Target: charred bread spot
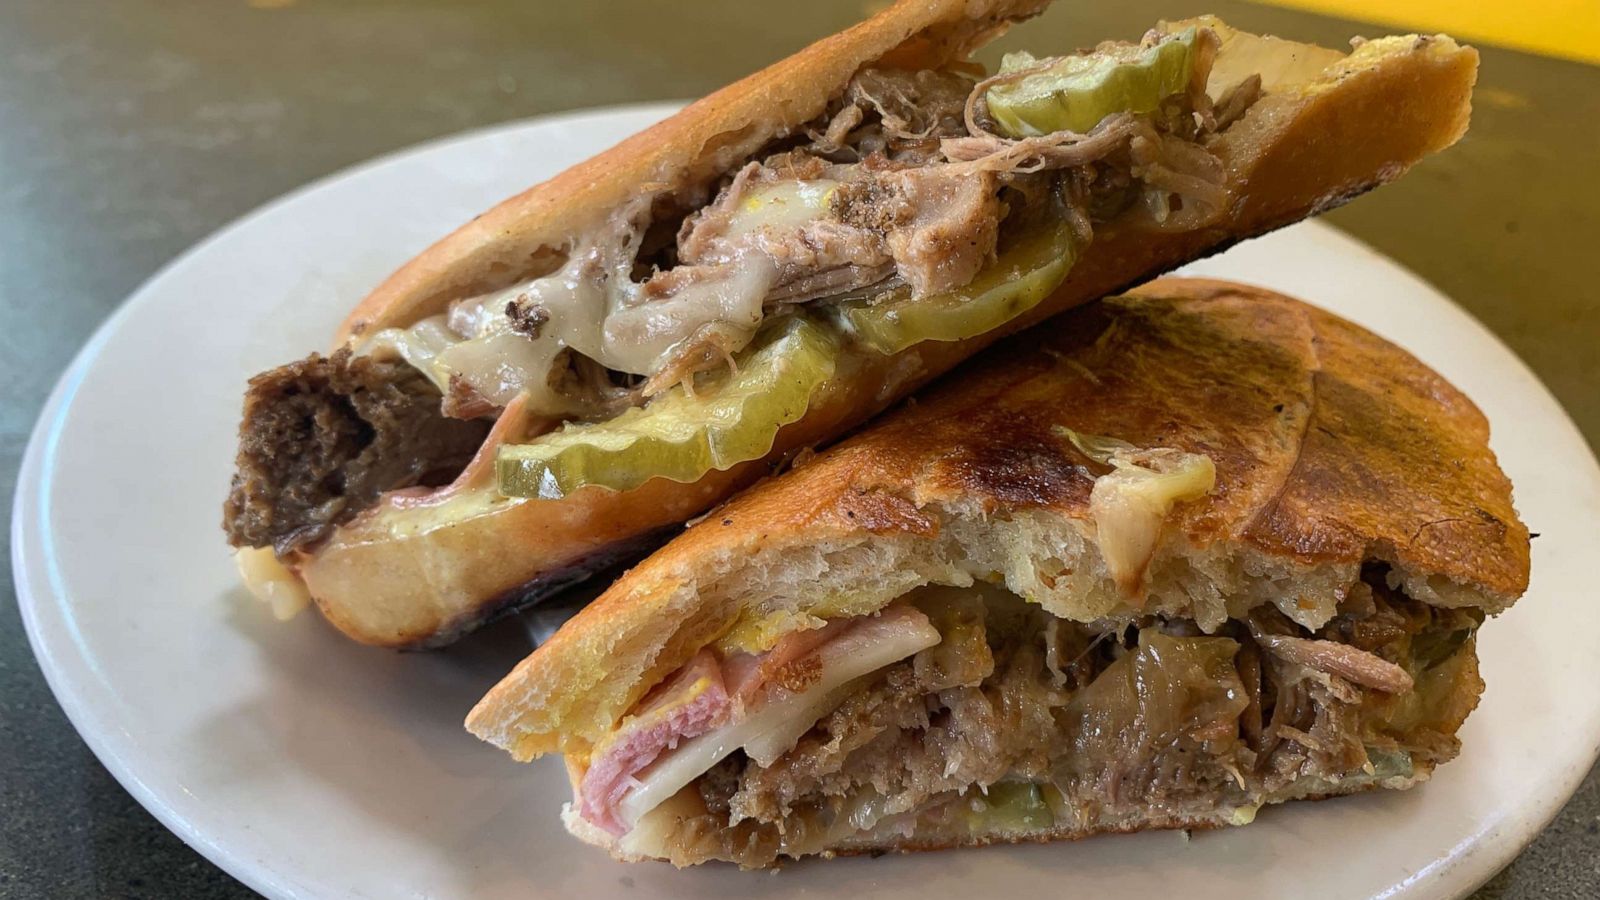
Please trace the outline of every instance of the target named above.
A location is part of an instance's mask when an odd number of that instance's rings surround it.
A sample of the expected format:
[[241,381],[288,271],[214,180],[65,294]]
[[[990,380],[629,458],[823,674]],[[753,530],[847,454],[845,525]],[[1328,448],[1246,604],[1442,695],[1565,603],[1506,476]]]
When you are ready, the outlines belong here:
[[864,529],[873,534],[909,534],[931,537],[938,533],[939,524],[936,518],[922,511],[915,502],[891,491],[859,487],[854,487],[842,493],[831,512],[842,518],[844,527]]
[[1002,410],[983,416],[970,433],[973,437],[952,445],[951,452],[939,464],[934,478],[945,489],[980,500],[990,511],[1006,511],[1045,506],[1054,507],[1087,505],[1094,478],[1086,469],[1083,457],[1044,426],[1048,419],[1034,411]]

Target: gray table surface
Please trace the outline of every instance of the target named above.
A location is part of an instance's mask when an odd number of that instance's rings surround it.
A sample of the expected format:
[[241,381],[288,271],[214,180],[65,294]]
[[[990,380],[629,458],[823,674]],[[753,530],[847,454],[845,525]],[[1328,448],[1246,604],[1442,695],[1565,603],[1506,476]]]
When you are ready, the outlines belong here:
[[[23,445],[50,385],[94,327],[161,264],[214,229],[289,189],[375,155],[475,126],[586,106],[700,95],[860,16],[862,0],[797,4],[710,0],[700,3],[368,0],[5,0],[0,5],[0,385],[0,488],[8,510]],[[1600,234],[1600,182],[1593,170],[1600,141],[1600,69],[1487,48],[1472,132],[1456,149],[1328,218],[1436,283],[1502,336],[1548,383],[1594,446],[1600,440],[1600,303],[1590,275]],[[233,897],[251,894],[160,826],[100,766],[57,707],[27,646],[13,598],[0,603],[0,897]],[[1135,36],[1156,19],[1213,11],[1238,25],[1332,45],[1379,28],[1245,4],[1126,0],[1117,4],[1063,4],[1019,36],[1035,48],[1077,46],[1107,36]],[[1596,771],[1537,841],[1476,895],[1483,898],[1600,897],[1600,775]]]

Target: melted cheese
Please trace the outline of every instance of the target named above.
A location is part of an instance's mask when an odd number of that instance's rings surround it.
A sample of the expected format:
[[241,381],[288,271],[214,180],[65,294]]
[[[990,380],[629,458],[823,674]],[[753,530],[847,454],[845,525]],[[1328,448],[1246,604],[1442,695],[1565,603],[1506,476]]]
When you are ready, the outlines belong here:
[[663,368],[680,344],[692,338],[704,325],[718,323],[730,326],[742,333],[744,343],[748,341],[763,318],[763,302],[778,273],[768,257],[751,253],[740,262],[724,267],[725,271],[687,285],[670,296],[617,309],[604,320],[601,362],[611,368],[644,376]]
[[300,578],[278,560],[270,547],[242,548],[235,553],[235,561],[245,586],[257,599],[269,604],[276,618],[283,622],[290,619],[311,604],[311,595]]
[[1090,513],[1096,528],[1096,541],[1109,574],[1126,596],[1137,595],[1142,588],[1146,571],[1159,543],[1166,518],[1176,503],[1196,499],[1209,493],[1215,485],[1216,470],[1210,457],[1167,449],[1130,454],[1120,450],[1111,455],[1113,471],[1096,479],[1090,494]]
[[734,751],[743,748],[760,764],[768,764],[786,751],[824,715],[846,697],[853,681],[939,642],[939,632],[920,614],[915,621],[903,622],[898,628],[855,628],[813,652],[820,658],[819,677],[805,689],[794,693],[775,686],[766,691],[764,702],[719,728],[684,743],[663,756],[638,776],[639,784],[619,801],[620,818],[631,826]]
[[[452,304],[449,314],[430,317],[407,328],[385,328],[367,341],[362,350],[389,347],[446,391],[455,377],[500,407],[525,390],[535,412],[565,416],[576,412],[548,384],[553,366],[562,349],[570,348],[612,370],[646,377],[662,370],[683,344],[714,323],[748,341],[764,316],[764,300],[777,279],[777,267],[755,239],[730,262],[682,274],[678,288],[651,294],[631,274],[641,234],[631,223],[578,251],[556,272]],[[784,181],[760,188],[739,204],[728,222],[726,237],[741,238],[765,232],[795,230],[825,214],[836,181]],[[516,330],[505,310],[513,303],[542,309],[546,316],[536,338]]]
[[833,193],[839,182],[826,179],[778,181],[755,189],[740,203],[725,232],[725,238],[736,239],[764,229],[799,229],[826,214]]

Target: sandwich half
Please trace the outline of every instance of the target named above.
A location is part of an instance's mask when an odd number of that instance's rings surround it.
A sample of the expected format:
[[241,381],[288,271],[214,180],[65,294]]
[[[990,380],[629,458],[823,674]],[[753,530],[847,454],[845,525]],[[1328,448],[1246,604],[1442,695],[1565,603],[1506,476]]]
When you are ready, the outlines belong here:
[[356,307],[336,335],[336,349],[257,376],[248,388],[225,527],[250,581],[265,592],[311,599],[348,636],[389,646],[437,646],[515,604],[537,598],[641,548],[750,483],[795,450],[831,440],[1000,337],[1235,242],[1336,205],[1397,175],[1465,131],[1477,56],[1445,37],[1388,37],[1342,52],[1237,32],[1210,18],[1162,25],[1137,42],[1110,42],[1067,56],[1013,55],[992,75],[967,59],[974,47],[1042,7],[1040,0],[902,0],[862,23],[698,102],[668,120],[486,212],[408,263]]
[[564,814],[570,831],[623,859],[726,860],[753,868],[805,856],[1081,838],[1095,833],[1247,824],[1264,804],[1415,785],[1458,752],[1456,732],[1481,695],[1474,636],[1485,617],[1506,609],[1527,587],[1530,541],[1488,443],[1487,421],[1466,397],[1410,355],[1339,317],[1265,290],[1215,281],[1170,279],[1064,314],[1059,324],[1001,345],[868,430],[731,500],[630,572],[512,671],[471,711],[466,727],[520,759],[563,753],[576,796]]

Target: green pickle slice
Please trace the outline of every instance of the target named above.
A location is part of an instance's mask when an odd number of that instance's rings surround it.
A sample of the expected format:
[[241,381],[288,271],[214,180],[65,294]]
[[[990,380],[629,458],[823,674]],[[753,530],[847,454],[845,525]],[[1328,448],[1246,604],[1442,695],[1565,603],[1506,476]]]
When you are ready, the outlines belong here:
[[[1156,110],[1164,98],[1183,91],[1191,78],[1196,29],[1190,27],[1148,47],[1122,46],[1064,58],[1017,82],[993,86],[985,96],[989,111],[1005,136],[1016,138],[1039,136],[1060,131],[1088,132],[1109,115],[1125,111],[1142,114]],[[1003,58],[1000,73],[1013,72],[1037,65],[1038,61],[1028,53],[1009,53]]]
[[496,462],[497,489],[506,496],[558,499],[585,486],[596,485],[618,491],[632,490],[655,476],[690,484],[712,470],[721,470],[767,455],[781,426],[798,421],[835,370],[837,341],[825,326],[796,315],[769,327],[738,363],[738,370],[709,385],[700,385],[693,396],[678,385],[641,408],[631,409],[608,421],[591,424],[570,424],[531,443],[500,447]]
[[968,823],[976,831],[997,831],[1007,834],[1029,833],[1054,827],[1055,818],[1044,791],[1056,791],[1054,787],[1030,783],[1001,782],[988,786],[986,795],[981,799],[975,797],[969,806]]
[[1034,308],[1063,281],[1076,260],[1077,238],[1065,217],[1057,217],[1050,224],[1016,242],[963,288],[916,300],[904,289],[879,299],[851,301],[841,305],[840,312],[847,328],[871,348],[886,355],[896,353],[922,341],[957,341],[990,331]]

